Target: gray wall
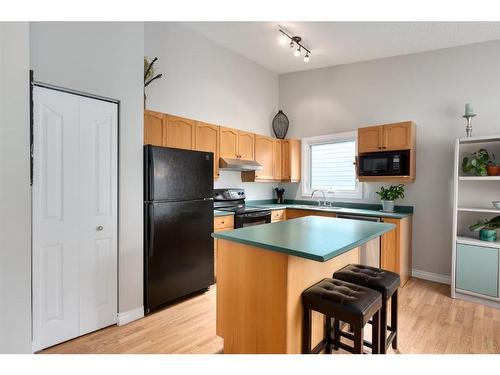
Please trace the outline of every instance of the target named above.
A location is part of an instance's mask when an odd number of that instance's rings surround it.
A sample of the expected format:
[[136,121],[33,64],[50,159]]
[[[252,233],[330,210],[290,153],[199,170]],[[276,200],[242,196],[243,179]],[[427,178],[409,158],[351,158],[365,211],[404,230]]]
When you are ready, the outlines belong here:
[[[278,76],[248,60],[212,42],[178,23],[168,22],[145,22],[145,56],[160,58],[156,64],[157,71],[164,74],[163,78],[151,84],[147,90],[147,108],[159,111],[266,135],[272,135],[271,121],[278,109]],[[272,190],[276,184],[268,183],[241,183],[240,173],[222,171],[219,181],[215,182],[215,187],[245,187],[249,199],[272,198]]]
[[[290,118],[290,136],[305,137],[352,130],[373,124],[412,120],[417,123],[417,178],[415,183],[406,186],[406,197],[401,203],[415,206],[413,233],[413,269],[450,276],[451,262],[453,144],[455,137],[464,136],[464,103],[471,102],[479,115],[473,119],[474,135],[500,134],[500,41],[494,41],[466,46],[321,69],[305,72],[293,73],[280,76],[280,106]],[[364,200],[372,202],[379,201],[376,194],[379,184],[368,184]],[[300,187],[288,186],[288,198],[301,197]]]
[[31,353],[31,267],[30,221],[29,146],[29,26],[27,22],[19,23],[10,23],[0,22],[0,228],[0,353]]
[[35,80],[120,100],[119,151],[119,311],[124,312],[143,306],[143,227],[142,158],[143,128],[143,71],[144,29],[142,23],[125,23],[117,22],[95,23],[77,22],[73,23],[47,22],[30,24],[30,37],[31,67],[34,71]]

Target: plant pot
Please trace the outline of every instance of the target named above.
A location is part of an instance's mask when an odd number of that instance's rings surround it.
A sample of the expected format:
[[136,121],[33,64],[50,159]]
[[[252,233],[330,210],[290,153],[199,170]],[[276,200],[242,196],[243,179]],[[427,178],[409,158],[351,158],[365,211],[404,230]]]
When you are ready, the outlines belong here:
[[496,176],[500,174],[500,166],[487,166],[487,172],[488,176]]
[[382,207],[382,211],[390,212],[394,212],[394,201],[382,200],[381,199]]
[[497,230],[495,229],[481,229],[479,233],[479,239],[483,241],[494,242],[497,240]]

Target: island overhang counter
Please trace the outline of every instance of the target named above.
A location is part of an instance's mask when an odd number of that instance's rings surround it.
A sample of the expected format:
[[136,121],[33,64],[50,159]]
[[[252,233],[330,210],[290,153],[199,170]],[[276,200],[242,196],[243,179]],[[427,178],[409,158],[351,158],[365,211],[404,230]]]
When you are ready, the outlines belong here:
[[[301,294],[303,290],[326,277],[331,277],[333,272],[351,263],[359,263],[359,246],[395,228],[394,224],[314,216],[309,216],[286,221],[242,228],[230,231],[213,233],[213,237],[218,239],[217,272],[217,335],[224,339],[224,353],[254,354],[275,353],[286,353],[297,354],[301,352],[302,325],[302,313]],[[319,314],[313,313],[312,347],[321,340],[323,333],[323,317]]]

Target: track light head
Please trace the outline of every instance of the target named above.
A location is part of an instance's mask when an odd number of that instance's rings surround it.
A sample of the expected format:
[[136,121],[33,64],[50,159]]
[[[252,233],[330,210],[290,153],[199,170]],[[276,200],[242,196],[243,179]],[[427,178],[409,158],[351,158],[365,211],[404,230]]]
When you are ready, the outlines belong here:
[[302,38],[299,36],[294,36],[280,26],[279,30],[281,34],[279,38],[279,45],[285,45],[290,38],[289,48],[293,53],[295,57],[299,57],[301,55],[302,47],[306,52],[304,58],[304,62],[309,62],[310,54],[310,50],[301,44]]

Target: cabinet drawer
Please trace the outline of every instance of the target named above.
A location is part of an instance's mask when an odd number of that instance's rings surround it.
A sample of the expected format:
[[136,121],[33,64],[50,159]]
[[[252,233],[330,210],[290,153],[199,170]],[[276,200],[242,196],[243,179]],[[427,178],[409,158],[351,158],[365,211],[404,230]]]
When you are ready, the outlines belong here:
[[282,210],[275,210],[271,211],[271,220],[272,222],[281,221],[286,219],[285,211],[284,209]]
[[457,244],[456,259],[456,288],[462,290],[487,295],[493,297],[498,297],[498,288],[499,276],[498,272],[499,262],[499,249],[494,248],[461,244]]
[[222,230],[227,229],[233,229],[234,227],[234,217],[233,215],[230,215],[226,216],[222,216],[214,217],[214,231]]

